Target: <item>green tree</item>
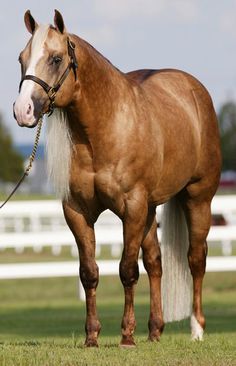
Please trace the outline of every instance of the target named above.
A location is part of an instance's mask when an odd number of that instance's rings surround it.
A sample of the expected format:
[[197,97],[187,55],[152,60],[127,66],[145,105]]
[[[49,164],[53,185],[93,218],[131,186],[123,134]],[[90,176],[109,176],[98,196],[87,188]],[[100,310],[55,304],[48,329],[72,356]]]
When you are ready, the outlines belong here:
[[222,105],[220,109],[218,116],[220,130],[221,140],[221,144],[223,160],[223,170],[236,170],[236,103],[232,101],[229,101]]
[[12,139],[10,134],[4,123],[1,114],[0,117],[0,181],[5,182],[16,182],[23,173],[23,158],[14,148]]

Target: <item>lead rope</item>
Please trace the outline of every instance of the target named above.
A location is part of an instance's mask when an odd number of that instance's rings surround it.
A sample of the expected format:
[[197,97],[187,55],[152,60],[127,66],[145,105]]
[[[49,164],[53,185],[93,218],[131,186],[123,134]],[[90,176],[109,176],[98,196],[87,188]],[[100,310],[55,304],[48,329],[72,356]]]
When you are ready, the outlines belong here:
[[30,171],[32,167],[33,163],[35,159],[36,154],[39,142],[40,135],[43,121],[43,117],[41,116],[38,123],[36,135],[34,145],[31,154],[29,158],[29,162],[26,168],[24,173],[13,190],[4,202],[1,204],[0,209],[4,207],[5,205],[11,198],[24,180],[29,174]]

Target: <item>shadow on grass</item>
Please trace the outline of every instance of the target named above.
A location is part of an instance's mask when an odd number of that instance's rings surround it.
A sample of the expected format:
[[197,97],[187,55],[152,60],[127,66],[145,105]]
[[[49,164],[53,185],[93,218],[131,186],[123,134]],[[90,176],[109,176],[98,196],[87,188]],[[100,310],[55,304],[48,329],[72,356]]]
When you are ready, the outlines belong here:
[[[84,336],[85,305],[80,303],[76,306],[44,307],[36,307],[16,309],[0,310],[0,341],[4,341],[12,339],[66,338],[76,336]],[[205,311],[207,319],[207,333],[223,333],[236,332],[236,327],[235,322],[236,312],[235,308],[229,304],[224,304],[219,304],[212,303],[205,306]],[[101,334],[106,337],[116,337],[120,335],[120,326],[123,308],[122,302],[115,304],[99,304],[99,314],[102,325],[102,330]],[[147,323],[148,321],[149,304],[136,304],[136,314],[137,326],[135,334],[141,336],[147,337],[148,331]],[[182,322],[167,324],[165,330],[165,334],[189,334],[189,319]],[[38,341],[31,341],[35,347]]]

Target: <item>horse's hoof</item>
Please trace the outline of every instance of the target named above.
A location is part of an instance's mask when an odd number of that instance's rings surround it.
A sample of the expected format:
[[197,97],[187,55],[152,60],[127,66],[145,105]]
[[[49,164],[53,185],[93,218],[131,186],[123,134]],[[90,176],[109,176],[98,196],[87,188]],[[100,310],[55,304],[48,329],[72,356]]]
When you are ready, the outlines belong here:
[[133,339],[122,339],[119,346],[122,348],[132,348],[136,347],[136,345]]
[[161,334],[158,330],[157,332],[150,334],[149,335],[148,340],[152,342],[159,342],[161,338]]
[[85,347],[98,347],[98,343],[97,340],[91,339],[89,339],[85,341]]
[[160,336],[149,336],[148,339],[148,341],[153,342],[160,342]]

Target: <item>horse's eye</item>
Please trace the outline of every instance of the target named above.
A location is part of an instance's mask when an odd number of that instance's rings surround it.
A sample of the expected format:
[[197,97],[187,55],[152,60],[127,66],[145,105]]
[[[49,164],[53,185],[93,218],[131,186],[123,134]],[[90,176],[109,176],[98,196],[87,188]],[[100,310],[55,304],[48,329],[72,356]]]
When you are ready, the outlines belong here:
[[58,56],[54,56],[53,59],[53,64],[59,65],[58,64],[62,61],[62,57]]

